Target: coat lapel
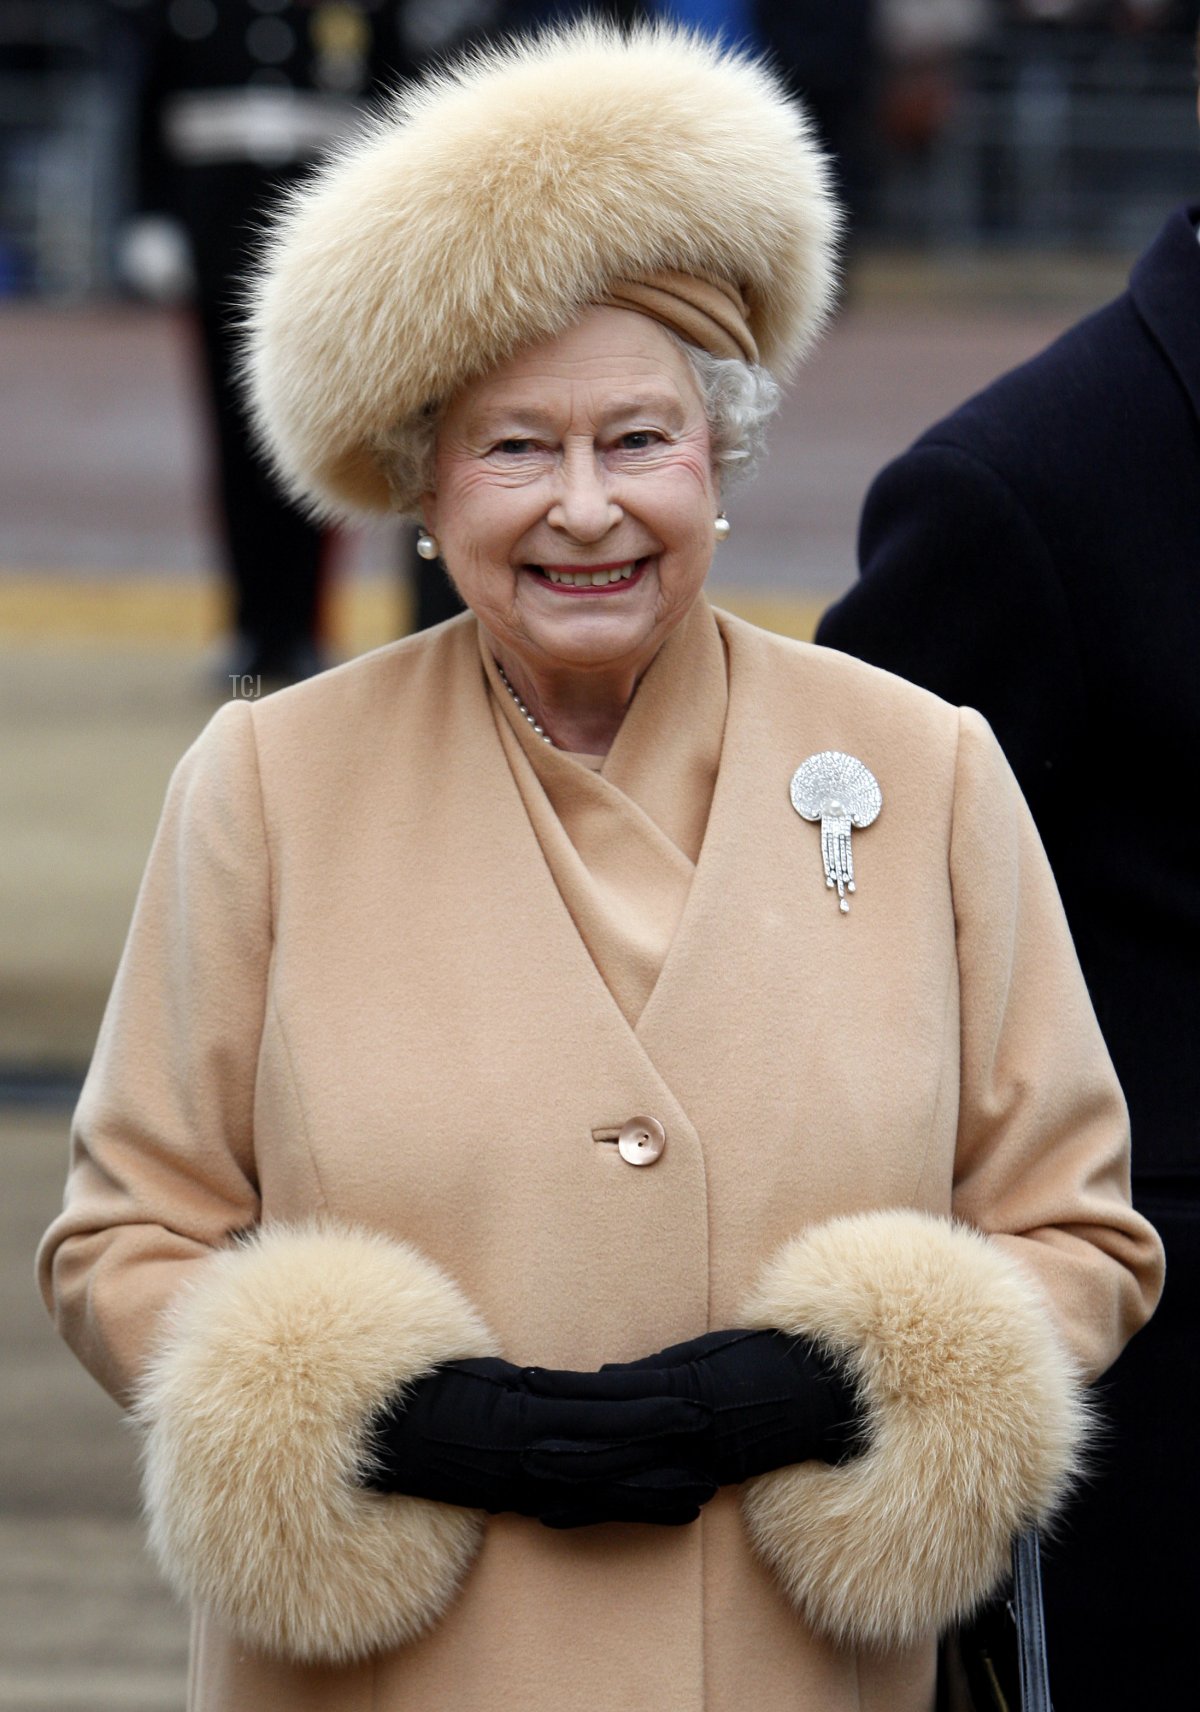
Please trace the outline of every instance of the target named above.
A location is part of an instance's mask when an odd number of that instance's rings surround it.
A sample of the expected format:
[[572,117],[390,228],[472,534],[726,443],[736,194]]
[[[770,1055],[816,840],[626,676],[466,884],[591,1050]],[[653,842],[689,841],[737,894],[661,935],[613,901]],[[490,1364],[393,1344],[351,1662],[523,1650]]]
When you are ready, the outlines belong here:
[[690,890],[720,762],[727,697],[726,653],[710,607],[702,598],[663,646],[640,685],[603,767],[596,772],[536,736],[514,705],[486,646],[480,649],[490,687],[493,718],[518,791],[551,878],[592,959],[628,1022],[635,1028],[665,962]]
[[1178,375],[1188,395],[1195,415],[1200,424],[1200,240],[1196,228],[1200,207],[1177,208],[1152,245],[1134,267],[1130,281],[1130,291],[1137,310]]
[[[496,1000],[553,1033],[563,1028],[566,1010],[583,1033],[612,1052],[619,1045],[648,1067],[648,1062],[578,932],[556,884],[503,749],[474,642],[470,648],[460,648],[454,664],[455,681],[447,690],[446,764],[443,775],[445,831],[436,838],[438,849],[454,852],[443,876],[455,899],[446,906],[453,918],[476,917],[482,961],[497,984]],[[481,849],[472,832],[475,827],[487,827],[486,847]]]

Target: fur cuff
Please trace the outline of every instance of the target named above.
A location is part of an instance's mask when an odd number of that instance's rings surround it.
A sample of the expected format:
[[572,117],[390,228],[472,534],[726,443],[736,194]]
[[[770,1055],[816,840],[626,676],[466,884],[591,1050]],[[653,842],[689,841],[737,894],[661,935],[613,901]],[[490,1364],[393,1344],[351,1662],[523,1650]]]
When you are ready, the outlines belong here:
[[183,1596],[215,1612],[241,1640],[264,1651],[299,1661],[344,1661],[412,1640],[443,1613],[477,1550],[483,1525],[480,1513],[418,1499],[370,1494],[355,1485],[370,1415],[400,1383],[414,1380],[442,1361],[495,1354],[495,1342],[455,1284],[415,1250],[379,1236],[333,1228],[275,1228],[204,1262],[199,1280],[173,1307],[162,1345],[141,1387],[134,1417],[146,1433],[144,1490],[153,1548],[169,1581]]
[[747,1485],[742,1505],[752,1540],[813,1628],[841,1645],[904,1646],[962,1619],[992,1590],[1006,1572],[1012,1535],[1054,1508],[1076,1468],[1086,1417],[1082,1396],[1035,1282],[1014,1260],[974,1229],[901,1210],[837,1219],[785,1245],[762,1277],[742,1323],[814,1336],[844,1361],[866,1407],[866,1453],[839,1467],[808,1463],[775,1471]]

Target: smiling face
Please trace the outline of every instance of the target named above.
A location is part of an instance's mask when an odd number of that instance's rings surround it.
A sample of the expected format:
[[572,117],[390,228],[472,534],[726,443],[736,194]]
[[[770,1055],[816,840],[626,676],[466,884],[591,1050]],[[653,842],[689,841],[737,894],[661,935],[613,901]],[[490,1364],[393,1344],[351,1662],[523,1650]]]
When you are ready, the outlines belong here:
[[423,513],[462,597],[483,624],[502,666],[547,701],[564,678],[628,679],[628,693],[701,590],[712,557],[718,496],[703,401],[684,351],[655,322],[625,309],[593,308],[562,335],[521,352],[501,368],[461,391],[448,405],[437,434],[435,491],[424,498]]

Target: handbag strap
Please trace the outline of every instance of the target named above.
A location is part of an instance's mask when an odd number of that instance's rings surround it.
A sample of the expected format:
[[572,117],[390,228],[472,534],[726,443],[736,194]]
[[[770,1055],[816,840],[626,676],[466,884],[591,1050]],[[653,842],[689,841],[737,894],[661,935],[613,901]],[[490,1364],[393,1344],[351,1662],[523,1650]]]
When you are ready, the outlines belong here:
[[1034,1527],[1017,1536],[1012,1547],[1013,1575],[1013,1610],[1016,1623],[1022,1712],[1052,1712],[1048,1673],[1038,1531]]

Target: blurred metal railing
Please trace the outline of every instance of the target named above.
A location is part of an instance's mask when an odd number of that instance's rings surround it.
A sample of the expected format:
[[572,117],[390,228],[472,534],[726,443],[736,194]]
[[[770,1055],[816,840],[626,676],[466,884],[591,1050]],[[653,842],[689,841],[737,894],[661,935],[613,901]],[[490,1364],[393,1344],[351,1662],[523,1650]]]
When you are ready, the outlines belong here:
[[84,297],[104,289],[111,280],[111,238],[122,196],[124,122],[120,83],[106,63],[105,19],[101,8],[85,0],[0,0],[0,294],[19,292],[58,297]]
[[955,114],[932,153],[925,200],[927,235],[938,239],[1001,240],[1047,245],[1072,243],[1112,248],[1138,247],[1171,206],[1185,199],[1200,199],[1200,141],[1192,44],[1185,36],[1139,38],[1108,33],[1038,30],[996,35],[971,55]]

